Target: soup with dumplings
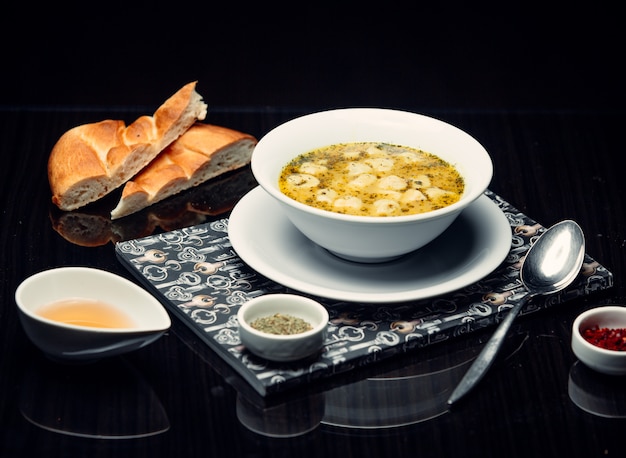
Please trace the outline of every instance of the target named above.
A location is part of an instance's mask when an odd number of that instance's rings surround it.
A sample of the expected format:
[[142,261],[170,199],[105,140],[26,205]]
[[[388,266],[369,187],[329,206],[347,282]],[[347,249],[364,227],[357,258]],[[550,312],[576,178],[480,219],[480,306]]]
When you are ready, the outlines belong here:
[[286,195],[300,202],[320,209],[346,214],[366,216],[398,216],[422,213],[445,207],[458,201],[463,193],[465,184],[463,178],[454,166],[435,155],[418,149],[384,143],[370,142],[355,142],[331,145],[301,154],[288,163],[283,169],[279,178],[279,189]]

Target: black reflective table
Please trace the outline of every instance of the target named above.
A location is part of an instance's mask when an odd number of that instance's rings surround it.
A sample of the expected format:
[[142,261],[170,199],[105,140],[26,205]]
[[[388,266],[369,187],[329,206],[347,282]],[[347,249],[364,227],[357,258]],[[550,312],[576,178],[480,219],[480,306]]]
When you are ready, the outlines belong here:
[[[424,113],[458,126],[477,138],[492,155],[496,171],[490,189],[545,226],[567,218],[575,219],[586,233],[587,252],[614,274],[614,287],[517,319],[498,360],[481,384],[452,410],[445,405],[448,396],[493,329],[424,348],[331,378],[321,384],[267,398],[258,397],[232,370],[176,318],[170,331],[152,345],[128,354],[87,365],[63,365],[49,361],[27,339],[18,320],[13,295],[18,284],[31,273],[58,266],[77,265],[93,266],[133,278],[116,258],[113,243],[225,217],[236,200],[255,185],[249,170],[243,170],[226,181],[195,189],[124,221],[112,222],[106,218],[107,201],[91,209],[90,219],[78,221],[51,206],[46,171],[47,155],[62,133],[76,125],[112,117],[130,122],[146,111],[131,106],[104,108],[6,108],[0,112],[1,185],[0,274],[0,456],[188,457],[213,456],[509,456],[622,456],[626,426],[626,379],[600,376],[581,365],[571,351],[569,341],[572,321],[579,312],[602,303],[626,304],[624,285],[626,233],[625,182],[618,158],[623,146],[623,115],[600,112],[545,112],[433,111]],[[261,136],[273,127],[308,110],[275,107],[212,107],[206,121]]]

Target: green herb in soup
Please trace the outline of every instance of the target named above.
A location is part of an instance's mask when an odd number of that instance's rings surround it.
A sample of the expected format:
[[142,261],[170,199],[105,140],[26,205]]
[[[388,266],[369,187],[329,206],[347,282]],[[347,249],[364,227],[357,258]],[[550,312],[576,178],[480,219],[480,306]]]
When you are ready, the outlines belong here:
[[302,203],[325,210],[346,214],[368,216],[396,216],[423,213],[447,206],[458,201],[464,190],[464,180],[455,167],[433,154],[409,147],[373,142],[360,142],[330,145],[299,155],[284,167],[279,178],[279,189],[286,195]]

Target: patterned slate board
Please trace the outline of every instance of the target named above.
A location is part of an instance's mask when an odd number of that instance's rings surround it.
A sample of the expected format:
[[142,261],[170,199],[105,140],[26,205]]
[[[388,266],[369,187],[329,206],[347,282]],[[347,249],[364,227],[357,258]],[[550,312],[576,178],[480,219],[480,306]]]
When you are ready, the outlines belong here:
[[[512,228],[512,240],[510,252],[502,264],[489,276],[463,289],[435,298],[396,304],[364,304],[314,297],[328,308],[330,319],[325,349],[313,359],[294,363],[271,363],[249,353],[240,343],[236,315],[241,304],[258,295],[293,291],[257,273],[238,257],[228,238],[228,219],[224,218],[195,226],[117,243],[116,253],[121,262],[162,301],[171,313],[179,318],[251,384],[256,391],[263,396],[381,360],[397,354],[440,342],[496,324],[524,293],[519,277],[520,262],[533,242],[545,230],[543,226],[519,211],[493,192],[487,190],[486,195],[503,211]],[[558,294],[533,299],[521,313],[528,314],[571,299],[611,287],[613,283],[613,274],[587,254],[581,273],[571,287]]]

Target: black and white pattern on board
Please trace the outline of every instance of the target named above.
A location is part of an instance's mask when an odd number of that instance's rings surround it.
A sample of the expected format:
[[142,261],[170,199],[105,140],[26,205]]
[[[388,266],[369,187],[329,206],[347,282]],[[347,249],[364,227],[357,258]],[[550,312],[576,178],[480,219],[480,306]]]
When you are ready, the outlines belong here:
[[[447,340],[498,323],[524,292],[519,277],[519,268],[528,249],[545,228],[512,206],[493,192],[487,190],[486,195],[502,210],[511,226],[512,240],[510,252],[502,264],[491,274],[470,286],[439,297],[403,303],[354,303],[314,297],[328,308],[330,318],[325,348],[315,359],[285,364],[267,362],[249,353],[240,343],[236,315],[241,304],[254,297],[269,293],[294,292],[254,271],[237,256],[228,238],[228,218],[221,219],[196,226],[117,243],[115,252],[122,263],[160,299],[173,315],[184,321],[195,333],[246,379],[263,395],[378,361],[393,355]],[[587,254],[580,275],[568,289],[555,295],[534,298],[521,313],[528,314],[612,286],[613,274]]]

